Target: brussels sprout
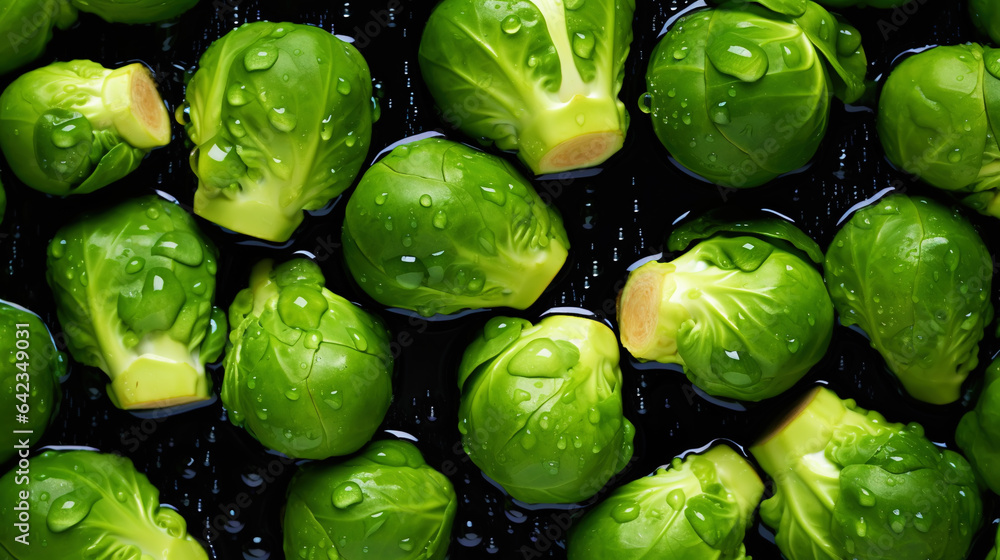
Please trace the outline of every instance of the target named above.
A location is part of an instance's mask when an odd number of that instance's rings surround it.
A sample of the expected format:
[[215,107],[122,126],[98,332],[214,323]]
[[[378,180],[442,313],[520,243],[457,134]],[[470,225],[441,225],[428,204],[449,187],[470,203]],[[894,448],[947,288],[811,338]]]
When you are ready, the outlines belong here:
[[27,185],[39,191],[58,195],[85,194],[111,184],[134,171],[152,148],[167,145],[171,138],[170,121],[165,105],[147,68],[137,62],[112,71],[86,59],[67,62],[60,62],[26,73],[10,84],[0,97],[0,147],[15,174]]
[[1000,43],[1000,6],[994,0],[969,0],[968,5],[971,18],[979,32],[990,37],[994,43]]
[[0,76],[34,60],[43,54],[53,34],[53,28],[67,29],[77,21],[77,11],[68,0],[5,0],[0,11]]
[[1000,494],[1000,383],[995,383],[1000,377],[1000,359],[995,359],[987,369],[982,392],[974,409],[963,416],[957,428],[955,436],[958,446],[962,449],[982,481],[995,493]]
[[241,26],[213,43],[201,58],[199,68],[187,86],[186,94],[190,117],[186,132],[196,147],[190,162],[200,181],[194,200],[195,213],[233,231],[272,241],[286,242],[303,220],[303,210],[319,210],[353,183],[367,155],[375,111],[370,73],[366,61],[354,47],[320,28],[286,23],[256,22]]
[[744,534],[752,524],[753,514],[764,491],[764,485],[748,462],[729,447],[721,444],[700,455],[693,454],[683,459],[675,458],[669,467],[658,469],[654,475],[636,480],[621,487],[583,518],[573,529],[568,542],[568,560],[591,560],[601,558],[620,560],[638,560],[651,558],[712,560],[745,559]]
[[813,157],[826,131],[832,94],[846,102],[853,102],[863,95],[866,59],[858,31],[817,4],[805,0],[729,1],[716,8],[694,12],[679,19],[654,49],[646,76],[648,96],[655,134],[680,164],[714,183],[735,188],[759,186],[784,173],[803,167]]
[[23,409],[27,422],[14,425],[13,429],[28,431],[28,434],[14,434],[11,429],[0,430],[0,463],[5,462],[14,455],[16,446],[25,439],[31,446],[39,441],[58,408],[60,397],[59,381],[66,373],[67,365],[64,353],[58,350],[50,332],[38,315],[17,305],[0,300],[0,340],[5,345],[0,360],[0,409],[21,414]]
[[820,4],[832,8],[843,8],[858,7],[865,8],[867,7],[885,9],[896,7],[910,2],[912,0],[815,0]]
[[480,0],[445,0],[436,7],[426,25],[418,53],[421,72],[446,121],[487,145],[494,144],[502,150],[516,150],[521,160],[537,175],[600,165],[622,148],[630,117],[618,96],[624,80],[626,59],[631,45],[635,0],[589,0],[510,2],[487,2]]
[[194,7],[199,0],[72,0],[73,5],[81,11],[93,13],[109,22],[134,24],[151,23],[175,18]]
[[70,352],[77,362],[102,369],[112,380],[107,392],[116,406],[125,409],[164,407],[209,399],[210,388],[204,365],[217,359],[225,344],[226,321],[224,312],[212,306],[218,252],[201,233],[190,216],[178,206],[152,195],[127,201],[102,213],[87,215],[58,231],[49,246],[46,277],[55,297],[58,316],[66,335]]
[[503,306],[524,309],[534,303],[565,262],[570,245],[559,214],[545,204],[525,179],[503,160],[448,140],[431,138],[398,147],[367,171],[348,202],[343,229],[344,255],[351,273],[364,291],[383,304],[417,311],[426,316],[469,308]]
[[416,446],[402,441],[379,441],[370,444],[361,454],[339,464],[311,463],[303,466],[290,483],[284,517],[284,552],[287,558],[371,558],[381,560],[444,560],[450,540],[450,533],[457,506],[457,499],[452,485],[447,478],[427,465]]
[[249,288],[240,291],[231,307],[229,319],[232,329],[225,359],[225,374],[221,396],[234,425],[241,426],[266,446],[292,457],[318,459],[355,452],[371,439],[384,417],[392,398],[391,379],[393,363],[389,345],[389,334],[378,319],[325,288],[325,278],[316,263],[305,259],[295,259],[275,267],[270,259],[261,262],[253,269]]
[[984,327],[992,320],[993,308],[989,300],[993,264],[988,250],[974,228],[956,211],[948,209],[928,199],[895,194],[885,198],[857,212],[837,234],[826,255],[826,281],[842,324],[846,326],[857,325],[863,330],[911,396],[932,404],[949,404],[959,398],[961,384],[978,363],[978,344],[984,334]]
[[1000,217],[1000,149],[996,124],[1000,118],[1000,65],[997,61],[1000,51],[971,44],[937,47],[909,57],[893,69],[886,81],[880,98],[877,127],[883,148],[891,162],[935,187],[956,192],[966,204],[985,214]]
[[460,403],[459,426],[465,451],[483,472],[501,485],[513,498],[530,503],[570,503],[585,500],[598,492],[610,478],[625,467],[633,454],[634,426],[622,415],[622,382],[617,341],[612,331],[602,323],[582,317],[551,315],[534,325],[519,318],[493,317],[465,351],[459,370]]
[[711,395],[757,401],[778,395],[796,383],[824,356],[832,335],[833,308],[822,277],[810,261],[822,262],[820,246],[790,223],[776,219],[749,220],[731,225],[704,217],[674,231],[667,245],[671,251],[681,251],[697,239],[708,238],[669,263],[649,262],[632,271],[618,301],[618,314],[622,343],[637,359],[680,364],[691,382]]
[[965,560],[972,540],[982,521],[982,501],[972,469],[962,456],[952,451],[940,449],[925,438],[921,425],[888,423],[881,414],[857,407],[853,400],[841,401],[833,391],[819,387],[770,435],[750,449],[753,455],[776,484],[775,494],[760,505],[762,521],[776,530],[775,540],[783,555],[790,560],[842,560],[848,558],[875,560]]
[[180,560],[209,560],[204,550],[187,532],[185,520],[174,509],[159,506],[159,491],[124,457],[90,451],[47,451],[31,459],[29,477],[11,470],[0,479],[0,517],[6,521],[0,525],[0,557],[11,560],[50,560],[57,558]]

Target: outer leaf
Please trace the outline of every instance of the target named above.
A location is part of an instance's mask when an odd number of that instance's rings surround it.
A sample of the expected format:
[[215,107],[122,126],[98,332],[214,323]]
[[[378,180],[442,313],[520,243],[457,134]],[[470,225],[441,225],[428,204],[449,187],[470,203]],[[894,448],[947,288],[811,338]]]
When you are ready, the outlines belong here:
[[893,194],[856,213],[837,235],[828,250],[825,270],[832,299],[844,326],[857,325],[867,333],[874,349],[878,350],[909,393],[918,399],[937,404],[953,402],[959,398],[961,384],[978,363],[978,344],[994,313],[989,298],[993,267],[988,250],[976,231],[960,214],[927,199]]
[[654,475],[636,480],[619,488],[574,526],[568,542],[568,560],[588,560],[594,558],[613,558],[623,560],[636,560],[660,557],[676,560],[748,560],[742,543],[745,532],[752,524],[752,515],[764,490],[763,484],[748,463],[728,446],[718,446],[701,455],[689,455],[683,461],[677,457],[667,469],[659,468]]
[[[516,499],[534,503],[571,503],[589,498],[628,463],[632,455],[633,425],[623,416],[617,340],[611,330],[599,322],[579,317],[552,315],[533,326],[525,325],[518,338],[491,359],[476,367],[463,385],[459,416],[459,426],[465,450],[477,465]],[[468,351],[475,356],[497,330],[492,322]]]
[[109,394],[120,408],[149,408],[201,400],[209,397],[209,382],[204,365],[217,359],[226,328],[223,316],[213,312],[217,252],[184,210],[157,197],[152,196],[126,201],[100,214],[87,215],[58,231],[48,248],[47,280],[55,295],[59,319],[67,335],[67,345],[76,361],[102,369],[111,379]]
[[716,213],[710,213],[683,224],[671,233],[668,243],[668,249],[673,252],[687,249],[692,242],[710,238],[721,233],[740,235],[753,235],[763,237],[772,242],[785,241],[794,249],[799,251],[809,259],[818,264],[822,263],[824,259],[822,250],[817,243],[789,221],[771,218],[742,220],[744,221],[721,221]]
[[392,398],[391,380],[393,361],[389,346],[389,334],[380,320],[326,289],[323,274],[314,262],[296,258],[276,267],[268,259],[255,266],[248,288],[239,292],[230,310],[231,332],[225,360],[225,375],[221,395],[233,424],[243,427],[263,444],[291,457],[318,459],[355,452],[370,440],[381,423]]
[[342,235],[346,260],[351,273],[363,290],[384,305],[414,310],[425,316],[495,306],[523,309],[534,303],[562,267],[570,244],[557,211],[547,206],[527,181],[503,160],[454,142],[432,137],[399,147],[370,168],[366,173],[348,202]]
[[[206,552],[187,532],[186,522],[175,510],[159,506],[159,492],[125,457],[88,451],[47,451],[31,459],[31,476],[26,488],[14,470],[0,478],[0,515],[6,520],[18,519],[16,507],[26,504],[31,522],[28,547],[14,539],[22,532],[11,522],[0,525],[0,554],[15,560],[49,560],[54,557],[106,560],[125,558],[147,558],[161,560],[208,560]],[[28,500],[21,501],[18,493],[28,491]]]
[[194,200],[195,213],[229,229],[271,241],[286,241],[303,219],[303,211],[320,209],[352,184],[369,149],[374,112],[371,79],[366,61],[354,47],[318,27],[288,23],[257,22],[244,25],[216,41],[201,58],[199,68],[188,85],[186,95],[191,114],[187,133],[197,148],[190,162],[200,181]]
[[963,451],[978,475],[988,488],[995,493],[1000,493],[1000,384],[996,383],[1000,376],[1000,360],[994,360],[987,369],[982,391],[974,409],[964,415],[958,425],[955,436],[957,444]]
[[410,443],[399,441],[379,441],[371,444],[359,455],[338,464],[312,463],[304,466],[293,478],[289,486],[284,516],[284,553],[289,558],[377,558],[381,560],[442,560],[446,557],[457,501],[453,487],[447,478],[427,465],[417,448]]

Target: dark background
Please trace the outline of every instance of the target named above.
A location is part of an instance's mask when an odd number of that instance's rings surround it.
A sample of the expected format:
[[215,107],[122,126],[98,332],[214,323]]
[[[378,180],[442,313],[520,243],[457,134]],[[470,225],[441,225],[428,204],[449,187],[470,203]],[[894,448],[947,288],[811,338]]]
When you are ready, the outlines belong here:
[[[561,211],[573,247],[567,266],[537,304],[525,312],[491,311],[435,322],[385,311],[355,287],[344,268],[338,239],[346,197],[306,220],[289,243],[279,247],[229,233],[198,219],[222,252],[217,303],[226,309],[237,291],[246,285],[250,266],[261,258],[287,259],[299,250],[312,254],[324,269],[330,288],[385,318],[399,350],[394,386],[395,399],[382,428],[415,436],[429,464],[449,475],[460,498],[450,555],[453,559],[565,557],[566,510],[517,504],[486,480],[461,450],[457,421],[456,365],[471,333],[495,313],[512,313],[534,321],[547,309],[559,306],[580,307],[613,318],[613,302],[631,263],[659,252],[675,218],[721,206],[747,210],[767,208],[785,214],[825,248],[836,231],[836,221],[853,205],[890,186],[948,202],[948,194],[926,187],[889,167],[875,133],[874,102],[848,107],[834,99],[828,134],[808,168],[751,191],[732,191],[700,183],[673,166],[652,132],[649,118],[637,109],[648,57],[664,24],[692,1],[637,0],[635,35],[622,97],[633,118],[624,149],[593,176],[535,180],[536,188]],[[220,401],[173,417],[141,417],[113,408],[104,391],[105,379],[99,370],[74,365],[64,386],[61,410],[40,445],[84,445],[129,456],[161,491],[161,500],[179,509],[215,559],[281,559],[280,513],[287,483],[296,466],[266,451],[244,431],[229,424]],[[182,103],[184,76],[211,42],[242,22],[266,19],[313,24],[354,39],[370,65],[382,107],[369,159],[384,147],[409,135],[445,128],[421,80],[416,55],[422,26],[435,2],[411,0],[296,1],[206,0],[174,24],[139,26],[110,25],[86,13],[71,30],[59,31],[38,66],[58,59],[89,58],[111,67],[140,59],[151,67],[172,110]],[[962,402],[946,407],[927,406],[906,396],[861,335],[838,325],[827,357],[794,389],[762,404],[726,405],[704,400],[677,371],[641,368],[623,358],[625,412],[637,429],[634,461],[595,500],[611,488],[647,474],[677,455],[720,438],[748,446],[792,403],[819,381],[896,421],[922,422],[931,440],[954,448],[953,432],[990,357],[1000,348],[991,325],[981,346],[981,359]],[[173,144],[154,152],[135,174],[92,195],[61,200],[22,186],[0,160],[10,203],[0,233],[0,296],[38,311],[58,334],[51,295],[44,279],[44,251],[56,228],[81,212],[159,189],[190,205],[197,181],[189,169],[183,128],[176,124]],[[870,61],[869,78],[879,82],[902,52],[915,48],[977,39],[964,2],[915,0],[904,10],[848,10],[843,12],[861,32]],[[779,558],[769,531],[757,524],[747,533],[747,551],[757,559]],[[998,222],[967,212],[996,254]],[[970,558],[983,559],[991,544],[993,527],[985,527]],[[997,502],[988,495],[986,525],[997,516]],[[217,367],[212,371],[217,391],[223,371]],[[0,78],[3,87],[16,76]]]

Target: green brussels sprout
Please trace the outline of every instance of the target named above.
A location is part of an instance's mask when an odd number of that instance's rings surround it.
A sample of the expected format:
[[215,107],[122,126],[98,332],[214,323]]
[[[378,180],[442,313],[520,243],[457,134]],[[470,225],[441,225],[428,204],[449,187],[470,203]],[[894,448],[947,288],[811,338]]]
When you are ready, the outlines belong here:
[[995,383],[1000,377],[1000,358],[993,361],[986,371],[982,392],[974,409],[964,415],[958,425],[955,436],[957,444],[963,451],[974,469],[986,486],[995,493],[1000,494],[1000,383]]
[[832,95],[848,103],[863,96],[866,59],[858,31],[814,2],[803,0],[729,1],[716,8],[698,11],[680,18],[654,49],[647,72],[647,101],[657,137],[681,165],[714,183],[735,188],[759,186],[784,173],[803,167],[814,155],[826,131]]
[[457,506],[457,498],[451,483],[445,476],[427,465],[417,448],[406,441],[378,441],[370,444],[358,455],[340,463],[309,463],[295,474],[289,486],[284,516],[284,552],[287,558],[371,558],[381,560],[445,560]]
[[933,186],[956,193],[969,206],[984,214],[1000,217],[1000,146],[997,126],[1000,118],[1000,51],[971,43],[963,45],[936,47],[909,57],[892,70],[885,83],[879,102],[877,129],[887,157],[895,165]]
[[1000,6],[994,0],[969,0],[968,5],[971,18],[979,32],[990,37],[994,43],[1000,43]]
[[693,221],[672,233],[667,247],[672,251],[684,250],[695,240],[708,238],[669,263],[649,262],[631,272],[617,304],[622,344],[638,359],[682,365],[689,380],[708,394],[756,402],[783,393],[805,375],[825,354],[832,335],[834,310],[820,273],[813,264],[823,261],[820,246],[789,222],[776,219],[749,220],[732,224],[718,222],[709,217]]
[[[60,399],[60,378],[66,375],[67,365],[64,353],[58,350],[50,332],[39,316],[20,306],[0,300],[0,340],[5,345],[0,358],[0,409],[27,418],[25,422],[14,424],[0,432],[0,463],[4,463],[19,450],[27,453],[24,440],[31,446],[38,442],[57,411]],[[26,430],[29,434],[14,434],[13,430]]]
[[67,29],[77,21],[78,13],[69,0],[5,0],[0,14],[0,76],[35,60],[43,54],[53,34],[53,28]]
[[928,199],[894,194],[856,212],[837,234],[826,255],[826,282],[843,326],[859,326],[912,397],[933,404],[946,404],[958,400],[962,383],[978,363],[978,345],[984,334],[984,327],[992,320],[993,308],[989,299],[993,267],[989,251],[976,231],[960,214]]
[[194,7],[199,0],[72,0],[73,5],[81,11],[92,13],[111,23],[122,23],[133,24],[152,23],[175,18]]
[[623,416],[622,382],[617,341],[612,331],[601,322],[577,316],[551,315],[534,325],[520,318],[493,317],[465,351],[459,370],[460,403],[459,426],[465,451],[482,472],[501,485],[513,497],[527,503],[572,503],[584,500],[599,492],[609,479],[627,465],[633,453],[634,426]]
[[353,453],[369,441],[381,423],[392,399],[391,379],[393,366],[388,332],[378,319],[325,288],[325,279],[317,264],[300,257],[275,267],[270,260],[261,261],[252,271],[249,288],[240,291],[230,309],[229,322],[232,328],[225,358],[225,377],[220,395],[234,425],[241,426],[263,444],[290,457],[316,459]]
[[424,31],[418,53],[421,72],[446,121],[484,144],[516,152],[521,159],[536,175],[598,166],[622,148],[630,117],[618,96],[625,78],[625,64],[632,40],[633,0],[589,0],[510,2],[487,2],[480,0],[445,0],[434,9]]
[[286,242],[303,220],[303,211],[320,209],[352,184],[367,156],[377,106],[373,103],[371,77],[366,61],[354,47],[319,27],[288,23],[255,22],[244,25],[214,42],[201,57],[198,69],[187,86],[186,96],[190,119],[185,129],[196,148],[190,162],[200,181],[194,200],[195,213],[228,229],[270,241]]
[[866,7],[884,9],[893,8],[910,2],[912,0],[816,0],[816,2],[824,6],[832,8],[848,8],[853,7],[868,8]]
[[450,141],[432,137],[396,148],[367,171],[348,202],[342,235],[345,259],[352,275],[364,291],[384,305],[414,310],[425,316],[471,308],[502,306],[524,309],[534,303],[561,268],[568,255],[569,242],[558,212],[546,206],[530,184],[502,159]]
[[115,406],[125,409],[166,407],[209,399],[210,383],[204,366],[218,358],[226,341],[226,320],[224,312],[212,306],[218,252],[183,209],[153,195],[126,201],[98,214],[87,215],[59,230],[49,245],[46,277],[55,297],[58,317],[67,337],[67,345],[75,361],[102,369],[112,380],[107,392]]
[[58,62],[24,74],[8,86],[0,96],[0,146],[12,170],[25,184],[39,191],[62,196],[89,193],[115,182],[135,170],[151,149],[168,144],[171,138],[169,115],[148,69],[137,62],[112,71],[86,59],[67,62]]
[[829,389],[817,387],[778,428],[750,450],[763,470],[776,482],[775,494],[760,505],[762,521],[776,530],[776,543],[787,560],[840,560],[851,558],[870,560],[964,560],[976,531],[982,523],[983,505],[976,479],[967,461],[956,452],[940,449],[925,438],[921,425],[889,423],[881,414],[858,407],[853,400],[843,401]]
[[30,459],[30,476],[13,469],[0,479],[0,515],[5,521],[0,527],[0,557],[11,560],[50,560],[54,558],[173,560],[209,560],[205,551],[187,532],[185,520],[175,510],[159,505],[159,491],[124,457],[90,451],[47,451]]
[[746,559],[743,539],[753,520],[753,513],[764,492],[763,483],[747,461],[726,445],[719,445],[702,454],[692,454],[683,459],[675,458],[669,467],[658,469],[654,475],[636,480],[621,487],[585,516],[572,530],[567,547],[569,560],[591,560],[601,558],[620,560],[639,560],[651,558],[713,560]]

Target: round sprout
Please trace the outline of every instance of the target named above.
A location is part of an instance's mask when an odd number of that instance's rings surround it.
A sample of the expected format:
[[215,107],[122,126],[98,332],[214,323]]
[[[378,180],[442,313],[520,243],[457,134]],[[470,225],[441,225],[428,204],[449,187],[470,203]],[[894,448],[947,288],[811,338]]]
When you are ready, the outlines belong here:
[[878,124],[879,137],[889,161],[936,187],[958,193],[968,205],[985,214],[1000,217],[1000,199],[997,195],[1000,187],[1000,148],[998,131],[1000,126],[1000,51],[971,44],[936,47],[910,57],[894,68],[887,79],[879,101]]
[[802,0],[729,1],[714,9],[698,11],[680,18],[653,51],[646,76],[649,108],[652,114],[654,130],[662,143],[683,166],[716,184],[737,188],[757,186],[805,165],[813,157],[826,131],[832,95],[850,103],[863,95],[866,60],[858,31],[814,2]]
[[367,558],[382,560],[445,560],[450,540],[450,534],[457,507],[457,498],[449,479],[426,464],[417,447],[402,441],[381,441],[372,443],[358,455],[341,463],[311,463],[303,466],[290,482],[284,516],[284,552],[287,558],[314,558],[318,559]]
[[634,426],[623,415],[618,345],[614,334],[605,324],[581,317],[552,315],[533,325],[523,319],[496,317],[487,322],[483,330],[465,351],[459,371],[459,385],[462,391],[459,415],[459,428],[466,453],[491,478],[518,500],[531,503],[570,503],[585,500],[601,490],[605,483],[628,463],[633,453]]
[[867,333],[872,346],[882,355],[890,369],[914,398],[934,404],[946,404],[959,400],[962,383],[978,363],[978,344],[994,314],[990,299],[993,264],[988,249],[972,225],[956,211],[944,207],[928,199],[895,194],[878,201],[854,214],[837,234],[826,255],[826,282],[843,326],[857,325]]
[[240,291],[230,309],[231,334],[225,361],[225,375],[221,395],[235,425],[242,426],[264,445],[292,457],[318,459],[355,452],[371,439],[386,413],[392,398],[391,381],[393,362],[389,346],[389,334],[378,319],[325,288],[325,278],[315,262],[297,258],[275,267],[270,259],[260,262],[251,273],[250,287]]
[[467,308],[502,306],[524,309],[533,304],[566,261],[569,243],[559,215],[545,204],[527,181],[501,159],[454,142],[433,137],[398,147],[368,170],[348,202],[343,229],[344,254],[349,270],[363,290],[384,305],[414,310],[426,316],[451,313]]

